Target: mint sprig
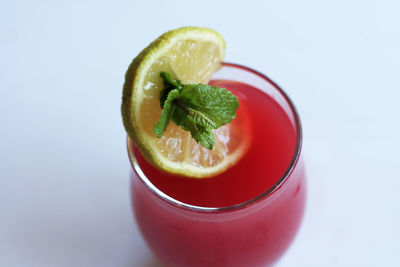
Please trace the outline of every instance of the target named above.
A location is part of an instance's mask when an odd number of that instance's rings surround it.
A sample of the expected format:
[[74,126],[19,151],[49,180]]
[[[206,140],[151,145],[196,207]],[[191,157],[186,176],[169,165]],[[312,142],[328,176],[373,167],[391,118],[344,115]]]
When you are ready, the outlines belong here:
[[215,139],[211,129],[216,129],[232,121],[236,116],[235,112],[239,105],[237,97],[227,90],[223,88],[202,84],[183,84],[178,80],[174,79],[168,72],[161,72],[160,75],[164,81],[164,87],[160,94],[160,104],[162,112],[159,120],[153,128],[153,132],[160,138],[166,129],[171,119],[177,125],[190,132],[192,137],[201,145],[210,150],[214,147]]

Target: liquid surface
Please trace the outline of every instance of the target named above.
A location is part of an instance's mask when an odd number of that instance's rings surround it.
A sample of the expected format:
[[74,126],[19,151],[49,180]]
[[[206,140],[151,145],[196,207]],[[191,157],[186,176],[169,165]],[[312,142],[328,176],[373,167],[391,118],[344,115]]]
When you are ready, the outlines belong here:
[[215,80],[210,82],[211,85],[226,88],[238,97],[240,105],[237,111],[237,117],[242,116],[248,117],[244,132],[251,136],[249,148],[240,161],[224,172],[213,177],[200,179],[183,177],[162,172],[150,165],[135,148],[135,154],[143,172],[156,187],[171,197],[188,204],[210,207],[221,207],[235,205],[250,200],[266,191],[278,181],[288,168],[294,154],[296,143],[296,132],[285,112],[273,99],[261,91],[247,84],[224,80]]

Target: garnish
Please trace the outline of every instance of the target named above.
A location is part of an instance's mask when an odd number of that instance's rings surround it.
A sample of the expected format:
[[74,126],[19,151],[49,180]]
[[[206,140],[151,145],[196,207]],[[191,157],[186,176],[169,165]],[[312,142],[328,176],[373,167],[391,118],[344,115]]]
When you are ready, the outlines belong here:
[[173,79],[169,73],[165,72],[159,73],[164,80],[164,87],[160,94],[160,104],[162,111],[159,121],[154,125],[153,132],[160,138],[166,130],[170,120],[183,129],[190,132],[192,137],[202,146],[210,150],[214,147],[215,139],[212,130],[220,127],[232,121],[236,116],[235,112],[239,105],[237,98],[229,91],[223,88],[202,84],[182,84],[179,80]]
[[[206,85],[216,71],[221,68],[225,50],[225,42],[219,34],[211,29],[194,27],[183,27],[165,33],[150,44],[133,60],[126,73],[121,107],[123,122],[129,137],[129,141],[133,142],[143,156],[155,167],[163,171],[193,178],[200,178],[211,177],[224,171],[238,162],[246,152],[249,147],[251,134],[247,117],[244,107],[236,110],[236,119],[234,113],[238,105],[235,97],[225,90]],[[189,81],[194,84],[183,84]],[[178,76],[183,82],[178,81]],[[159,104],[163,110],[158,108]]]

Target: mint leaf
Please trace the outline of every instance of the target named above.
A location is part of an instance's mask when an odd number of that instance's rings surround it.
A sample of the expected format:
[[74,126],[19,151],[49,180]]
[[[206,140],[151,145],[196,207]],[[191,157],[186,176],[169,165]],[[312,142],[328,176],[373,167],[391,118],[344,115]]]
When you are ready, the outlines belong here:
[[174,113],[174,111],[176,107],[172,102],[179,97],[179,92],[177,89],[173,89],[175,90],[170,91],[164,104],[161,115],[159,120],[153,128],[153,132],[157,135],[158,138],[162,137],[162,135],[166,129],[171,118]]
[[236,97],[226,89],[202,84],[183,84],[178,80],[173,79],[169,73],[161,72],[160,75],[164,80],[164,87],[160,94],[160,105],[162,109],[161,117],[152,130],[160,138],[171,120],[177,125],[186,131],[190,131],[191,135],[199,144],[208,149],[212,149],[214,145],[215,139],[211,129],[216,129],[232,121],[236,116],[235,112],[239,105]]
[[187,111],[181,107],[177,105],[174,113],[172,117],[172,121],[177,125],[182,127],[184,130],[189,131],[189,128],[187,127],[186,126]]
[[191,117],[188,117],[187,122],[187,124],[186,124],[190,131],[193,138],[202,146],[210,150],[214,148],[213,147],[215,142],[214,136],[211,130],[212,129],[210,129],[198,124],[194,121],[193,121]]
[[202,126],[209,129],[216,129],[218,128],[216,123],[210,118],[209,118],[207,114],[200,111],[196,110],[192,108],[188,108],[188,114],[187,112],[188,120],[189,118],[192,122]]
[[179,88],[182,85],[180,81],[178,80],[173,79],[171,75],[172,74],[170,74],[166,72],[160,72],[160,76],[164,79],[164,83],[170,85],[175,88]]
[[180,93],[180,100],[184,103],[189,107],[201,113],[215,123],[215,127],[211,128],[216,129],[232,121],[236,116],[235,112],[239,105],[239,103],[236,96],[235,96],[229,91],[223,88],[215,87],[209,85],[199,84],[191,84],[187,85],[184,85]]
[[171,74],[170,74],[166,72],[161,72],[160,75],[163,79],[164,81],[164,85],[163,90],[160,91],[160,107],[163,108],[165,102],[171,90],[177,89],[180,90],[182,86],[183,86],[179,80],[176,80],[172,78]]

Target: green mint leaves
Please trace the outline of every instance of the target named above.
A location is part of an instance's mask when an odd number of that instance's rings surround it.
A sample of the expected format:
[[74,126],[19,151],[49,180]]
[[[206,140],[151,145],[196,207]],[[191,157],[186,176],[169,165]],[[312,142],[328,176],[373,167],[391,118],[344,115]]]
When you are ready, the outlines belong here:
[[162,111],[161,116],[159,120],[156,124],[153,129],[153,132],[158,135],[157,136],[158,138],[162,137],[163,132],[166,130],[167,126],[175,111],[176,106],[171,102],[179,97],[179,92],[177,89],[173,89],[168,95],[166,101],[164,101],[164,107]]
[[166,129],[170,120],[185,130],[190,131],[192,137],[201,145],[206,148],[211,150],[213,148],[215,141],[212,129],[216,129],[232,121],[236,116],[235,112],[239,105],[237,98],[226,89],[202,84],[183,84],[178,80],[173,79],[169,73],[161,72],[160,74],[164,81],[164,87],[160,94],[160,104],[162,112],[159,120],[153,128],[153,132],[160,138]]

